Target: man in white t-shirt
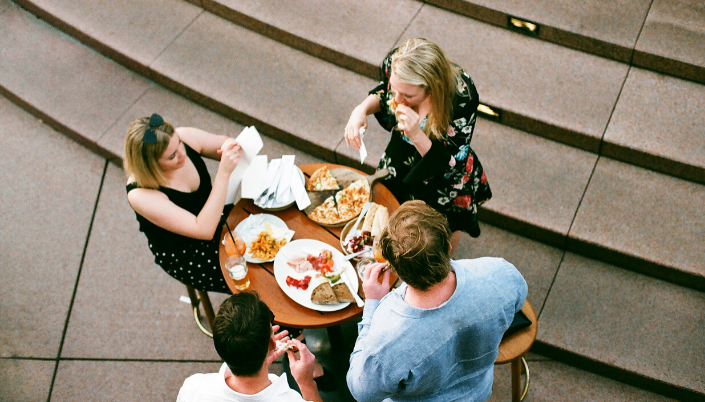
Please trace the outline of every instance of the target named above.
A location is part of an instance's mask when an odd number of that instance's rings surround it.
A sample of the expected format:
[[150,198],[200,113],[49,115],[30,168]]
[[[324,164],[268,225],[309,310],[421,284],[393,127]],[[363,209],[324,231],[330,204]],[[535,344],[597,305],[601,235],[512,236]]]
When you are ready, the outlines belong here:
[[[255,292],[243,292],[232,296],[222,303],[214,322],[213,337],[216,351],[225,362],[218,373],[196,374],[186,379],[177,398],[177,402],[198,402],[291,401],[303,401],[322,402],[316,383],[313,378],[315,358],[304,344],[295,339],[289,340],[286,331],[277,334],[278,326],[272,326],[273,315],[268,307],[261,301]],[[301,395],[288,386],[286,374],[279,376],[268,373],[269,367],[275,359],[286,352],[288,356],[291,372],[301,391]],[[298,359],[295,352],[284,347],[276,347],[284,342],[298,350]]]

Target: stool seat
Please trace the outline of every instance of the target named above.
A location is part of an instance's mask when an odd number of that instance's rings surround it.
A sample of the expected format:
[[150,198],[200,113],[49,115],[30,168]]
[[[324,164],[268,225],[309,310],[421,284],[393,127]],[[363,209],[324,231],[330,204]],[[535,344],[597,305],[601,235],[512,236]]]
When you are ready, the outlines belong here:
[[527,300],[521,309],[527,317],[533,324],[506,337],[502,340],[499,346],[499,354],[494,364],[505,364],[523,356],[532,347],[537,335],[537,321],[536,314],[531,304]]
[[[528,327],[520,330],[504,338],[499,345],[499,353],[494,365],[511,363],[511,372],[512,402],[519,402],[523,400],[528,390],[529,384],[529,374],[528,365],[523,357],[529,350],[535,341],[537,334],[538,326],[536,313],[527,299],[521,310],[533,324]],[[521,363],[523,363],[527,376],[525,388],[521,392]]]

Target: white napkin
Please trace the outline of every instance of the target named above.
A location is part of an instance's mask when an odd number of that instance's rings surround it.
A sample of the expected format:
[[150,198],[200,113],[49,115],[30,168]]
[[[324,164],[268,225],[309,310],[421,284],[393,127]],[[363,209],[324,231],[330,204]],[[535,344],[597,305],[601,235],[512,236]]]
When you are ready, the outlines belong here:
[[254,158],[263,147],[263,142],[257,130],[252,126],[245,128],[238,136],[236,140],[243,150],[238,164],[230,177],[225,203],[228,204],[233,203],[244,174]]
[[291,191],[296,201],[297,206],[300,211],[311,205],[310,199],[306,191],[302,178],[299,173],[299,169],[293,169],[292,172],[291,187]]
[[360,129],[360,138],[361,146],[359,150],[361,163],[364,163],[365,158],[367,157],[367,153],[366,148],[363,141],[364,137],[364,134],[366,130],[363,126]]
[[[263,196],[269,192],[270,188],[274,182],[274,178],[275,178],[279,169],[279,165],[282,163],[282,159],[273,159],[269,161],[269,165],[267,168],[267,178],[262,189],[262,193],[259,194]],[[272,191],[276,190],[276,187],[271,189]]]
[[241,197],[244,198],[253,199],[259,196],[265,190],[267,171],[267,155],[257,155],[252,160],[249,166],[244,173],[242,179]]
[[279,203],[288,203],[290,195],[290,185],[291,185],[293,166],[294,168],[295,155],[282,155],[282,173],[277,190],[276,201]]

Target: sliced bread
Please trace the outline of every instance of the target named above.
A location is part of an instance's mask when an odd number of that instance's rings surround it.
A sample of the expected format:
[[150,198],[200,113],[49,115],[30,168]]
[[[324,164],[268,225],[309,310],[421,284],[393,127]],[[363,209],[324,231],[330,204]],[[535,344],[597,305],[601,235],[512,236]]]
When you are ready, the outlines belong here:
[[311,298],[312,303],[316,304],[327,305],[332,305],[339,304],[338,300],[335,293],[333,289],[328,281],[323,281],[312,291]]
[[340,282],[335,285],[332,288],[339,302],[343,303],[346,302],[354,303],[355,301],[354,297],[351,292],[347,285],[343,282]]

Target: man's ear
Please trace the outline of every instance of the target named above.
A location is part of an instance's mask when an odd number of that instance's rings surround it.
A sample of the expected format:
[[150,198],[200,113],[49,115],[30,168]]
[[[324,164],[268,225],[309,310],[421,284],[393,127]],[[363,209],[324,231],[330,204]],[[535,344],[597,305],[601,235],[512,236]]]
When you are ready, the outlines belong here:
[[269,339],[268,347],[271,351],[272,350],[276,349],[276,342],[273,337],[273,335],[271,335]]

